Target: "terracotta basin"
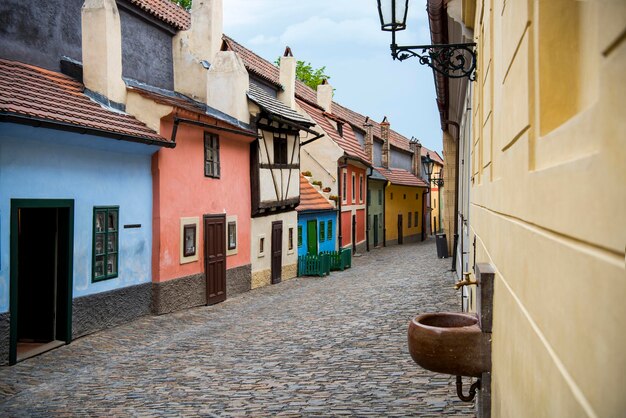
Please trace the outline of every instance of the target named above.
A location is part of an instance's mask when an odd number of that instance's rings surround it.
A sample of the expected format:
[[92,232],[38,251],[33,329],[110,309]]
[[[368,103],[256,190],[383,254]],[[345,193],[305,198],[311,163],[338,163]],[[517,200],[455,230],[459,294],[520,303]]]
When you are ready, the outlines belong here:
[[478,320],[475,314],[455,313],[430,313],[419,315],[410,322],[408,332],[408,343],[411,356],[416,363],[425,369],[440,373],[462,376],[480,377],[482,372],[490,371],[491,367],[490,334],[483,333],[478,324]]

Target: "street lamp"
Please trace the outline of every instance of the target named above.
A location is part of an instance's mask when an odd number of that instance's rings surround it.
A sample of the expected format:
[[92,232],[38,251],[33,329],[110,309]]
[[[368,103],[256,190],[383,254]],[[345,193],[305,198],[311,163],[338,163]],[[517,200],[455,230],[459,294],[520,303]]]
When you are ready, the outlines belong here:
[[427,65],[437,72],[448,78],[462,78],[467,77],[471,82],[476,79],[476,61],[475,43],[400,46],[396,44],[396,31],[405,30],[408,8],[408,0],[377,0],[379,17],[381,24],[381,30],[392,32],[391,54],[394,60],[402,61],[411,57],[417,57],[421,65]]
[[430,156],[428,152],[424,158],[423,156],[423,163],[425,164],[426,172],[428,176],[429,190],[429,197],[430,195],[430,184],[436,185],[437,187],[439,205],[438,209],[439,213],[439,225],[437,225],[437,228],[440,232],[441,228],[441,208],[440,189],[444,184],[444,179],[440,177],[440,174],[433,178],[431,178],[433,171],[435,162]]

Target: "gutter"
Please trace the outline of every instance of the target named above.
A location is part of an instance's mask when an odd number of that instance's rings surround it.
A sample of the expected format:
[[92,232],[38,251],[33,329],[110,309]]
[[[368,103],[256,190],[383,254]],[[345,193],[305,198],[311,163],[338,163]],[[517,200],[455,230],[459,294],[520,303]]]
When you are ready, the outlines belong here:
[[227,128],[218,126],[190,119],[174,117],[174,122],[171,136],[171,140],[174,144],[177,135],[178,125],[182,123],[202,127],[206,129],[211,130],[223,131],[232,133],[253,138],[258,138],[256,132],[237,130],[239,129]]

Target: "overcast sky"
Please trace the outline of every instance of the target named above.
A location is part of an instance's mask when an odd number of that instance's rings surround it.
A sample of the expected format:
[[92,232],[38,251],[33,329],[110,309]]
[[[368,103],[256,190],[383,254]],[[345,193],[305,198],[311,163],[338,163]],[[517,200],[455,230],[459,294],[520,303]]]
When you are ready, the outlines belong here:
[[[326,73],[331,77],[330,82],[335,89],[335,101],[379,122],[387,115],[393,129],[407,137],[415,136],[427,147],[441,153],[441,132],[436,104],[432,70],[428,67],[419,65],[415,58],[400,62],[392,60],[389,47],[391,34],[380,30],[376,0],[224,0],[224,32],[245,46],[271,62],[283,53],[286,45],[290,46],[296,59],[310,62],[314,68],[326,66]],[[424,1],[414,0],[409,4],[408,30],[400,32],[397,42],[402,45],[431,44]]]

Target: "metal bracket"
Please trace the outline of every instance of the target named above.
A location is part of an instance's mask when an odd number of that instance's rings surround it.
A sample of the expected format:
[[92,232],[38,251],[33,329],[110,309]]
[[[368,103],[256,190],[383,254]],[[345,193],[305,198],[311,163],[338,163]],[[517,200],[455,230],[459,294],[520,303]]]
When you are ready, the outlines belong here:
[[476,81],[476,72],[477,58],[475,49],[476,43],[470,43],[403,46],[391,43],[391,54],[393,58],[402,61],[412,57],[417,57],[421,65],[427,65],[437,72],[448,78],[462,78],[466,77],[471,81]]

